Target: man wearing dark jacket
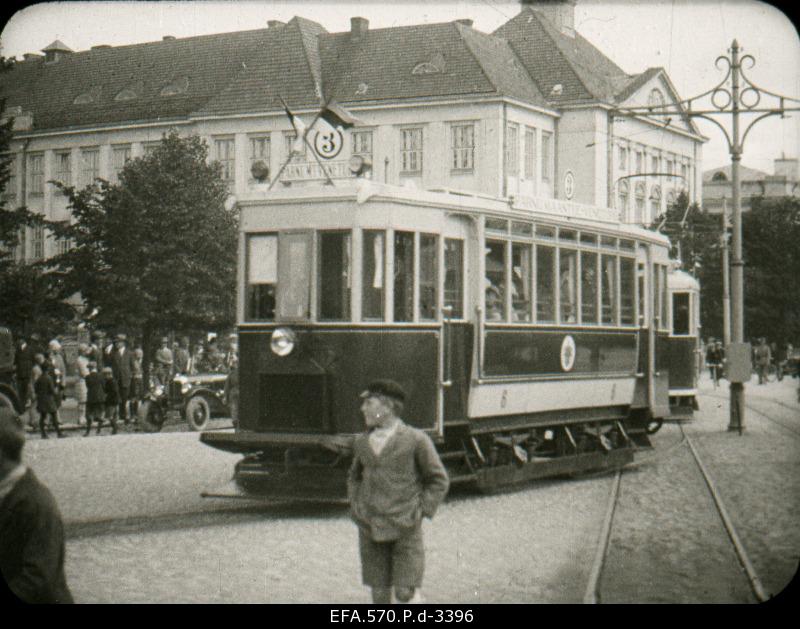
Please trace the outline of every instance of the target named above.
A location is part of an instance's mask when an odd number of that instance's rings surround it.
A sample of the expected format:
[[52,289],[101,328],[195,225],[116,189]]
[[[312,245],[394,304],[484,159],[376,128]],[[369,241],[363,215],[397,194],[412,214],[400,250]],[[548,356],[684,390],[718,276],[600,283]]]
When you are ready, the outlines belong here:
[[372,589],[373,604],[390,604],[392,587],[400,603],[422,602],[418,590],[421,586],[424,567],[424,549],[421,523],[423,517],[432,518],[448,490],[449,479],[432,441],[424,432],[406,424],[400,419],[406,395],[401,386],[392,380],[379,380],[370,384],[362,394],[361,410],[364,415],[368,431],[357,436],[353,446],[353,461],[348,477],[348,492],[352,516],[358,526],[363,583]]
[[131,352],[127,347],[127,339],[125,334],[117,334],[115,341],[115,346],[111,360],[111,365],[114,377],[117,382],[119,393],[119,416],[125,424],[129,424],[127,404],[130,395],[133,365],[133,357]]
[[59,510],[51,493],[21,461],[21,454],[25,441],[25,435],[14,412],[7,408],[0,408],[0,572],[11,591],[25,603],[73,603],[73,598],[67,585],[64,571],[65,551],[63,524]]

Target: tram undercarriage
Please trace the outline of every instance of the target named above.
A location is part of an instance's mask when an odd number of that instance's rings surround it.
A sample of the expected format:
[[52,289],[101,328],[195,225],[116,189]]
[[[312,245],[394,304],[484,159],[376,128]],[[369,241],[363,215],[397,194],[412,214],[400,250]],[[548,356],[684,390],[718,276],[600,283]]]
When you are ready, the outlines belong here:
[[[635,451],[651,447],[649,436],[661,426],[660,420],[645,421],[633,412],[628,418],[533,427],[526,430],[474,433],[469,422],[447,426],[444,443],[438,447],[453,486],[466,486],[485,493],[547,477],[574,476],[589,472],[614,471],[633,461]],[[257,436],[265,442],[261,449],[254,451],[255,442],[236,444],[230,433],[203,433],[202,440],[208,445],[225,450],[245,452],[246,456],[237,463],[231,483],[220,489],[203,493],[208,497],[233,497],[346,502],[346,478],[350,463],[349,447],[340,436],[335,440],[320,439],[315,442],[282,443],[265,435]]]

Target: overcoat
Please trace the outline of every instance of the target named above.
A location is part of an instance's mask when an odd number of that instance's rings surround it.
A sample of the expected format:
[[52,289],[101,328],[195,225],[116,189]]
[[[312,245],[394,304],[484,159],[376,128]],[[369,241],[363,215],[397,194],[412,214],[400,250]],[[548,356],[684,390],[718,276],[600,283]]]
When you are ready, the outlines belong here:
[[49,371],[42,373],[36,380],[34,384],[34,388],[36,399],[37,410],[41,413],[56,413],[58,409],[56,401],[56,390],[50,375]]

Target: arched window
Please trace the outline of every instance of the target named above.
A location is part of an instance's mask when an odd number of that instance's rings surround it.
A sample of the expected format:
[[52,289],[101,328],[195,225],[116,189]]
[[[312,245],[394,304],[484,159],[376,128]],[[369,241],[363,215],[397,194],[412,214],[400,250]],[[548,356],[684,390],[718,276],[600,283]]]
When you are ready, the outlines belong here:
[[638,182],[635,186],[635,207],[634,222],[641,225],[644,221],[646,193],[645,184],[642,182]]
[[653,88],[650,92],[648,98],[648,107],[659,108],[663,107],[665,103],[665,99],[663,93],[657,88]]
[[729,179],[723,171],[717,171],[712,177],[712,181],[726,181]]
[[618,187],[617,209],[619,210],[620,218],[623,219],[627,215],[629,191],[628,182],[624,180],[619,182]]
[[650,201],[650,211],[647,223],[654,221],[661,213],[661,199],[662,195],[660,186],[656,185],[651,188]]

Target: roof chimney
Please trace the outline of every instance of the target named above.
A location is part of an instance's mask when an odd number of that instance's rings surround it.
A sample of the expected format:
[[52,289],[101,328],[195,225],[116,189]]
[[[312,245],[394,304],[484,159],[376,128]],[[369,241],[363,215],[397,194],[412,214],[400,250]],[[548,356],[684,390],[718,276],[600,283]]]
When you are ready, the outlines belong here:
[[22,58],[26,61],[38,59],[42,57],[42,55],[40,55],[33,53],[24,53]]
[[162,37],[162,41],[171,41],[176,39],[175,36],[170,35],[166,35]]
[[282,22],[278,20],[268,20],[267,24],[270,29],[276,28],[286,25]]
[[91,50],[95,50],[106,49],[111,48],[111,45],[106,44],[102,44],[100,45],[96,45],[91,47]]
[[351,17],[351,38],[354,40],[359,40],[365,35],[368,30],[369,23],[367,19],[360,17]]
[[520,0],[522,10],[524,11],[529,7],[543,14],[561,33],[571,37],[575,37],[575,32],[574,17],[577,0]]
[[69,47],[59,40],[55,40],[55,41],[43,49],[42,50],[45,54],[45,63],[54,63],[64,56],[73,52]]
[[455,20],[456,22],[468,27],[472,27],[473,23],[473,19],[464,18],[463,19],[459,19]]

